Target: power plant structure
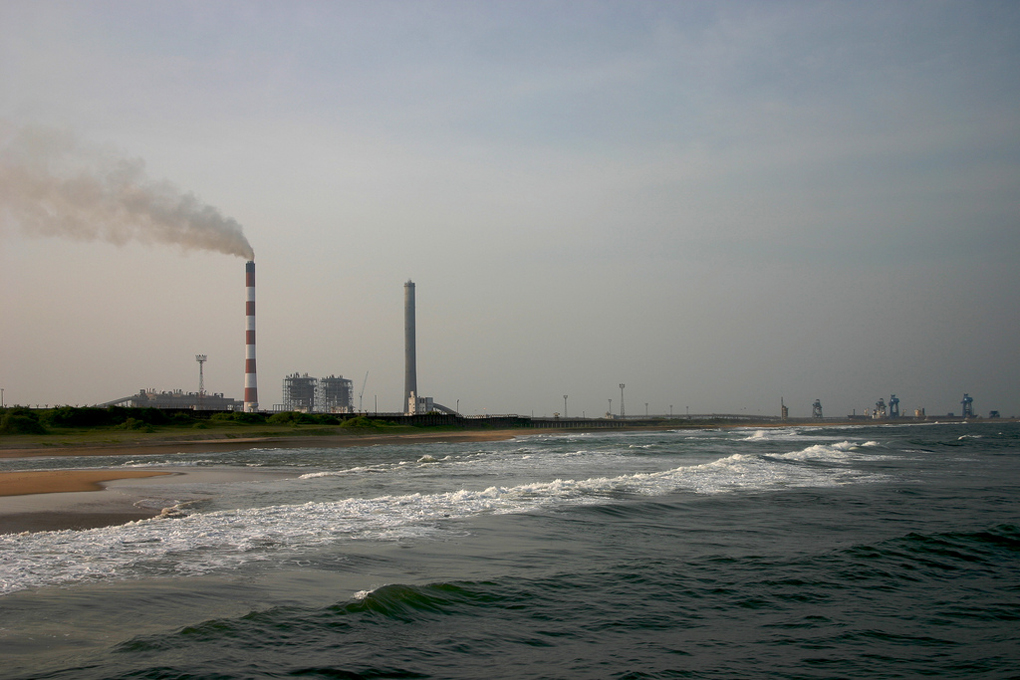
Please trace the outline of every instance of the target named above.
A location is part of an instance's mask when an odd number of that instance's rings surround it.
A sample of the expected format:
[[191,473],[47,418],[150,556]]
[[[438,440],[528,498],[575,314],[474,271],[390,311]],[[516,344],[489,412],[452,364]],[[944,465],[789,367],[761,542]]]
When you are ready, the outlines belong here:
[[119,406],[130,408],[152,408],[185,410],[232,411],[242,409],[243,403],[229,397],[225,397],[223,393],[185,392],[181,390],[165,391],[158,391],[154,389],[141,389],[138,393],[100,404],[102,407]]
[[327,413],[353,413],[353,384],[351,380],[338,376],[331,375],[322,379],[303,374],[295,373],[285,377],[283,381],[283,404],[273,410]]
[[258,411],[255,339],[255,263],[252,259],[246,263],[246,347],[244,393],[244,412],[254,412]]
[[317,379],[304,374],[295,373],[284,377],[283,382],[283,398],[282,411],[294,411],[311,412],[315,410],[315,393],[317,386]]
[[353,413],[353,381],[339,376],[330,375],[319,380],[316,393],[316,407],[318,411],[333,413]]
[[453,410],[434,402],[433,398],[420,396],[418,392],[416,373],[416,332],[415,309],[415,284],[409,279],[404,285],[405,359],[404,415],[414,415],[430,413],[436,411],[451,414],[456,414]]
[[412,414],[417,412],[416,354],[415,289],[415,284],[409,279],[404,286],[404,319],[405,341],[405,368],[404,403],[405,413]]

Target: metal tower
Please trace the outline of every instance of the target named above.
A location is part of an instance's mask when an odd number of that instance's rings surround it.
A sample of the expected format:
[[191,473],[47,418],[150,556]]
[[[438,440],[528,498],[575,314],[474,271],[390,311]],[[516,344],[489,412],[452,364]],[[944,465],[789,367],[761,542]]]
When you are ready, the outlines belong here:
[[823,414],[822,407],[820,400],[816,399],[812,406],[812,416],[819,419],[823,418]]
[[889,416],[892,420],[900,417],[899,400],[894,393],[892,394],[889,401]]
[[196,355],[196,360],[199,364],[200,367],[199,376],[198,405],[198,409],[201,410],[203,405],[204,389],[204,375],[203,371],[204,363],[207,359],[207,355],[201,354]]

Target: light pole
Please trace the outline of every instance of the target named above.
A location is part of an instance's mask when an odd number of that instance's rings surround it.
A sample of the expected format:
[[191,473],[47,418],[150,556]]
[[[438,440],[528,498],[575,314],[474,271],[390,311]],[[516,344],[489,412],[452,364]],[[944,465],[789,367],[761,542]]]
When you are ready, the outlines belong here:
[[670,408],[670,419],[674,418],[673,417],[673,406],[671,403]]
[[646,419],[649,415],[649,403],[647,402],[645,403],[646,409]]
[[608,415],[611,416],[612,416],[612,400],[610,397],[608,400],[609,404]]
[[567,403],[568,395],[564,394],[563,396],[564,402],[564,418],[566,419],[568,416],[567,407]]
[[199,364],[200,369],[199,376],[198,407],[201,411],[203,407],[204,385],[204,377],[203,370],[204,362],[207,361],[207,355],[201,354],[196,356],[196,360]]
[[624,393],[625,384],[621,383],[620,382],[619,386],[621,393],[620,405],[621,409],[620,417],[623,418],[625,417]]

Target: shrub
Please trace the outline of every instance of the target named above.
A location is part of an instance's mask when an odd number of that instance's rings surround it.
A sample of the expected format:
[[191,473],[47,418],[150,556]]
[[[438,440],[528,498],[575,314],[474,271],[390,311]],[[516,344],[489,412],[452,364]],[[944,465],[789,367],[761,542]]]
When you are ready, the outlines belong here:
[[128,417],[124,422],[116,426],[116,429],[135,430],[147,432],[155,432],[155,428],[150,424],[142,420],[137,419],[133,417]]
[[45,416],[51,425],[59,427],[92,427],[106,425],[111,422],[111,416],[108,410],[95,407],[78,407],[65,406],[51,410]]
[[0,434],[46,434],[47,430],[39,421],[35,414],[27,415],[20,412],[26,410],[13,410],[6,413],[0,419]]
[[290,411],[275,413],[266,420],[271,424],[288,424],[294,426],[301,424],[313,424],[317,422],[315,417],[305,413]]
[[248,412],[234,411],[231,415],[233,420],[241,423],[252,424],[264,423],[268,420],[266,414],[257,412]]
[[141,409],[141,413],[137,417],[147,423],[154,425],[159,425],[166,424],[169,420],[167,414],[164,410],[152,407]]
[[385,425],[384,421],[373,420],[363,415],[360,415],[353,418],[347,419],[341,423],[341,427],[348,428],[378,428]]

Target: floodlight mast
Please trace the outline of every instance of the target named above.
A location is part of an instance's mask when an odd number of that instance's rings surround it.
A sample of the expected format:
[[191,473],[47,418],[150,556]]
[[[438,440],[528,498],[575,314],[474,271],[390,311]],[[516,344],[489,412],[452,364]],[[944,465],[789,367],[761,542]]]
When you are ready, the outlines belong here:
[[204,387],[204,371],[203,373],[204,362],[207,361],[207,355],[203,354],[196,355],[196,360],[199,364],[200,370],[199,379],[198,402],[198,410],[201,410],[203,405]]

